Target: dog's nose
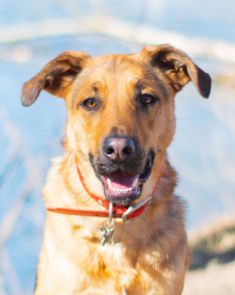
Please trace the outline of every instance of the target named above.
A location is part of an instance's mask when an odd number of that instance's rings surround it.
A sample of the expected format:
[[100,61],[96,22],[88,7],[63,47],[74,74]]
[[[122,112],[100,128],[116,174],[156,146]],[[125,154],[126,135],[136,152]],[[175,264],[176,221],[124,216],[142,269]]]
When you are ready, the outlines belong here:
[[106,157],[113,161],[124,161],[134,155],[136,148],[136,147],[135,143],[133,139],[129,137],[109,137],[107,138],[106,138],[103,144],[103,152]]

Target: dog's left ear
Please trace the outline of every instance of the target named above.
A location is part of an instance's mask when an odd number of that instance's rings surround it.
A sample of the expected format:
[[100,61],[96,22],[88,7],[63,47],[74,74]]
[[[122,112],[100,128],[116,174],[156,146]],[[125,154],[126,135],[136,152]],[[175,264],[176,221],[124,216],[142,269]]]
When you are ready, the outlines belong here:
[[156,46],[147,46],[142,49],[141,55],[145,58],[150,59],[152,66],[156,67],[163,73],[170,83],[176,92],[180,91],[182,87],[188,83],[191,80],[198,91],[204,98],[208,98],[210,93],[211,85],[211,80],[210,76],[196,65],[193,62],[185,53],[167,44]]
[[45,90],[56,96],[60,97],[65,98],[69,90],[72,83],[83,68],[85,64],[90,57],[87,53],[79,52],[68,51],[61,54],[57,57],[44,66],[44,68],[36,75],[31,79],[24,84],[22,90],[22,95],[21,99],[24,106],[29,106],[35,102],[39,95],[42,90]]

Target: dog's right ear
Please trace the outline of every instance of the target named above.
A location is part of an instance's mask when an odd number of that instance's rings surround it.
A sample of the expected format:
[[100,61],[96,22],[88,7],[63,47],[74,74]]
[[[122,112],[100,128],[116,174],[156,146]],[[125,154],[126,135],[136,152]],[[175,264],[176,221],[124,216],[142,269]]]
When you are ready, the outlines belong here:
[[51,61],[36,75],[31,79],[24,84],[22,90],[22,94],[21,101],[24,106],[29,106],[33,104],[36,100],[40,94],[41,90],[45,90],[51,93],[56,96],[60,97],[65,98],[74,80],[78,74],[82,69],[90,57],[88,54],[81,52],[73,52],[68,51],[61,54],[57,57]]

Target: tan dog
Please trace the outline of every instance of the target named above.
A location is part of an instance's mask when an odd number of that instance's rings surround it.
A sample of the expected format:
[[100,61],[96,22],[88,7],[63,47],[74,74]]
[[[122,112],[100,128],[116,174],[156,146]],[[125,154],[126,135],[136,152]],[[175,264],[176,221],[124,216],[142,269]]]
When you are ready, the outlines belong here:
[[139,54],[102,56],[93,58],[87,54],[79,52],[65,52],[50,62],[34,77],[23,86],[22,103],[27,106],[35,102],[42,89],[65,99],[68,112],[67,133],[65,144],[65,155],[53,162],[43,192],[45,203],[48,210],[45,228],[45,234],[39,262],[36,295],[72,295],[83,294],[97,295],[103,294],[114,295],[118,294],[145,295],[174,295],[181,294],[188,263],[188,248],[184,225],[184,206],[181,200],[173,194],[176,183],[176,173],[167,160],[166,151],[175,133],[174,96],[190,79],[203,97],[209,97],[211,82],[210,76],[196,66],[186,54],[168,45],[145,47]]

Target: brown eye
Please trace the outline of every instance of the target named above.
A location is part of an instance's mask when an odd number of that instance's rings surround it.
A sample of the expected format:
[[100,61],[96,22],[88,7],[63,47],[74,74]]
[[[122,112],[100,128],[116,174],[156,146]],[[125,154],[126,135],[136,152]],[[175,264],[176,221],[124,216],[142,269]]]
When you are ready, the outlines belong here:
[[97,110],[100,104],[100,101],[97,99],[93,97],[89,98],[88,98],[81,102],[80,105],[86,109],[90,111]]
[[159,101],[159,98],[156,97],[152,95],[148,94],[142,94],[139,99],[140,103],[143,105],[151,105]]

